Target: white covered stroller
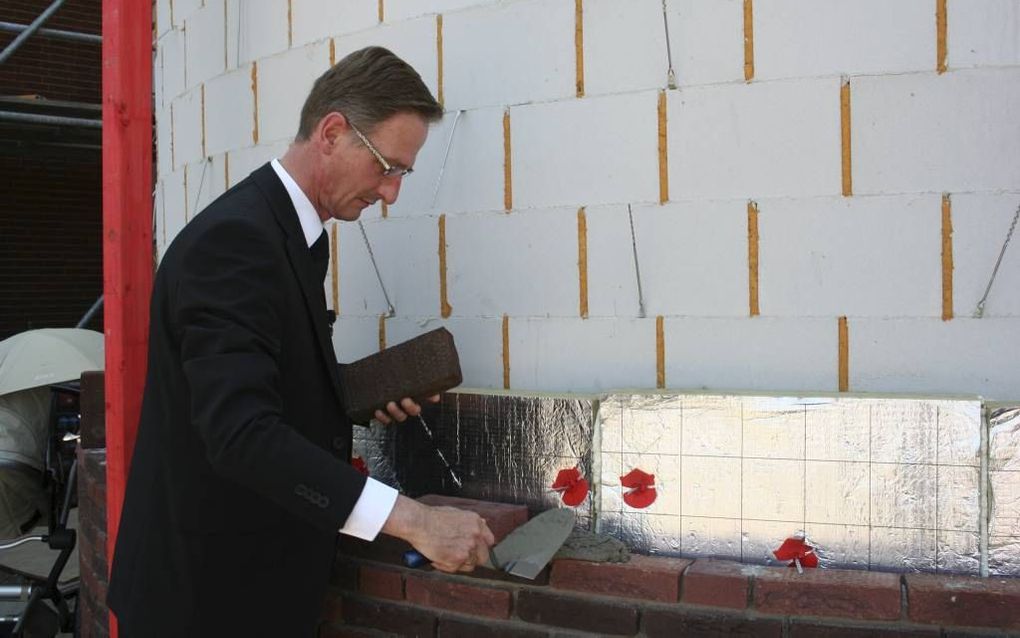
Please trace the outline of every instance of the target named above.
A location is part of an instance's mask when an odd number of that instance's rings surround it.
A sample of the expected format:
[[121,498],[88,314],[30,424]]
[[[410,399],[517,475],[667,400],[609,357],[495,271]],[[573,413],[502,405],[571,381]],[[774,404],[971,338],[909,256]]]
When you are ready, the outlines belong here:
[[0,396],[0,539],[12,539],[28,532],[49,511],[49,499],[44,486],[44,473],[51,399],[49,387],[24,390]]

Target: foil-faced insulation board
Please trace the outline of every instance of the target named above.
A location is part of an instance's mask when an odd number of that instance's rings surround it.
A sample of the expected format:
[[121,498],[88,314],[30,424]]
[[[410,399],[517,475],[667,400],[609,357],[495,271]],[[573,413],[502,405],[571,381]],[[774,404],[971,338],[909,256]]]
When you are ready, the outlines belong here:
[[989,572],[993,575],[1020,576],[1020,405],[1007,406],[989,406],[988,412],[989,470],[988,475],[989,529],[988,552]]
[[[550,488],[560,470],[577,467],[583,476],[592,477],[594,418],[597,401],[592,397],[495,394],[457,392],[444,394],[440,404],[424,406],[423,417],[432,437],[417,419],[411,418],[403,423],[386,426],[373,423],[372,428],[355,428],[354,455],[364,459],[373,477],[399,489],[411,497],[432,493],[527,505],[533,512],[561,506],[560,494]],[[591,494],[575,508],[579,527],[592,527],[592,498]]]
[[[981,572],[981,404],[977,399],[949,400],[857,397],[798,397],[678,394],[616,394],[601,401],[597,423],[600,433],[598,530],[616,535],[639,551],[671,555],[724,557],[751,563],[776,564],[773,552],[789,536],[802,535],[817,549],[822,566],[909,571]],[[625,503],[621,477],[636,468],[655,476],[656,501],[639,510]],[[1013,515],[1014,526],[1000,525],[1003,538],[1015,544],[1020,490],[1016,488],[1000,506],[1004,521]]]
[[[789,536],[804,535],[817,550],[822,567],[1020,576],[1020,406],[989,408],[985,421],[979,399],[934,399],[841,395],[837,397],[624,393],[606,397],[527,395],[462,391],[445,395],[440,405],[426,405],[424,415],[431,437],[415,418],[401,424],[355,429],[355,455],[363,457],[374,476],[412,496],[433,493],[525,504],[534,511],[563,505],[552,485],[561,470],[575,467],[591,482],[591,494],[576,508],[580,526],[613,534],[638,551],[668,555],[713,556],[761,564],[777,564],[772,552]],[[629,506],[620,478],[635,469],[654,475],[655,501],[646,507]]]

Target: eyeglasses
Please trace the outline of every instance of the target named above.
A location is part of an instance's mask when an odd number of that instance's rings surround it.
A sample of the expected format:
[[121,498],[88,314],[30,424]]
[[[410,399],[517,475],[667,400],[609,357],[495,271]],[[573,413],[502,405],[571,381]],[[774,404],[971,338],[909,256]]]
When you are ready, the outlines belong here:
[[413,172],[413,168],[391,165],[374,146],[362,132],[352,123],[348,119],[348,123],[353,131],[375,157],[384,169],[382,173],[383,177],[391,177],[396,176],[403,177]]

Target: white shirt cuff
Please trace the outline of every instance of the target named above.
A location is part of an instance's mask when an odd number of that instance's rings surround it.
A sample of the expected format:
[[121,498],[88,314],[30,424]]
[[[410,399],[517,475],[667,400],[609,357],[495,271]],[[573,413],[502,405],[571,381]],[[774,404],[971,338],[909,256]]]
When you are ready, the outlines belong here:
[[372,478],[368,478],[361,494],[346,522],[340,529],[340,533],[352,536],[368,541],[374,540],[379,533],[392,511],[398,495],[398,491]]

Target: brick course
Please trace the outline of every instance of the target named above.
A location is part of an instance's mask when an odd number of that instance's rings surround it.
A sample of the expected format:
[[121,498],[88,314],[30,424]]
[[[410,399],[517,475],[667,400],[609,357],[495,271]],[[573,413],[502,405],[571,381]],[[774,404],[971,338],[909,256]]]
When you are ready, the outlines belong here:
[[434,614],[419,608],[393,603],[385,603],[367,598],[355,597],[344,597],[343,602],[343,612],[345,620],[351,624],[399,634],[430,637],[435,635],[436,618]]
[[512,596],[509,591],[480,587],[462,583],[450,582],[442,578],[434,578],[409,575],[406,582],[406,595],[408,601],[420,605],[492,618],[509,618]]
[[559,560],[554,563],[550,577],[550,585],[559,588],[597,594],[636,598],[648,601],[673,602],[678,601],[680,576],[692,561],[684,559],[658,558],[636,555],[629,562],[620,564],[608,563],[602,564],[576,560]]
[[682,599],[684,603],[741,609],[747,608],[750,582],[746,567],[737,563],[725,561],[699,560],[686,570],[683,577],[683,586]]
[[830,624],[826,623],[793,621],[790,625],[788,634],[789,638],[857,638],[863,635],[872,636],[876,638],[934,638],[940,636],[939,628],[907,628],[892,626],[870,626],[866,627]]
[[532,590],[523,590],[518,594],[516,614],[522,619],[532,623],[544,624],[607,635],[633,635],[637,629],[638,616],[636,607],[606,601],[575,596],[560,596]]
[[402,575],[397,571],[386,569],[378,569],[373,567],[365,566],[360,569],[359,578],[359,591],[365,595],[378,598],[384,598],[394,600],[404,600],[404,585]]
[[950,577],[925,574],[907,575],[908,605],[910,619],[922,623],[1003,628],[1020,631],[1020,579]]
[[901,609],[900,578],[893,574],[829,570],[806,570],[802,575],[790,568],[770,568],[761,572],[756,578],[754,588],[754,600],[756,608],[766,613],[814,616],[844,617],[862,620],[894,620],[900,617]]
[[447,617],[441,617],[439,621],[439,635],[443,638],[476,638],[481,635],[490,638],[537,638],[549,636],[548,631],[527,626],[521,623],[514,623],[485,620],[474,621],[461,618]]
[[781,638],[783,634],[783,624],[781,619],[774,619],[683,611],[669,611],[656,609],[647,611],[643,614],[643,629],[645,634],[651,638],[671,638],[677,636],[752,636],[766,638]]

